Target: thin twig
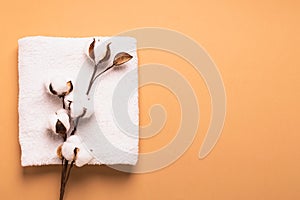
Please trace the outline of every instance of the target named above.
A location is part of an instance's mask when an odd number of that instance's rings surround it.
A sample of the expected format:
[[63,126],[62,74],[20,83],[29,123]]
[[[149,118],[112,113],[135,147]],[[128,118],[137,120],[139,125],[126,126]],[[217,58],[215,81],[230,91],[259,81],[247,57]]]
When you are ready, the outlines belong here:
[[[71,166],[69,167],[69,171],[67,167],[68,165],[68,161],[66,160],[64,164],[63,172],[62,177],[62,179],[61,179],[63,182],[61,184],[60,196],[60,200],[63,200],[63,198],[65,190],[66,185],[69,178],[69,177],[71,170],[72,166],[73,168],[74,162],[74,161],[71,162]],[[86,114],[86,110],[84,107],[83,113],[75,119],[74,126],[74,127],[70,135],[74,135],[77,129],[77,127],[79,123],[80,118],[81,118]],[[66,174],[67,172],[67,176],[66,178]]]
[[[62,158],[62,166],[61,179],[60,194],[60,200],[63,200],[64,192],[64,184],[65,176],[68,164],[68,162],[63,156]],[[67,134],[64,134],[63,137],[63,141],[65,142],[67,138]],[[65,96],[62,97],[63,108],[65,108],[65,105],[64,100]]]
[[95,65],[94,68],[94,70],[90,80],[89,85],[87,90],[86,95],[88,95],[91,89],[93,83],[92,79],[93,80],[96,74],[97,70],[97,65]]
[[[75,160],[75,159],[72,161],[68,171],[68,160],[66,160],[63,156],[62,161],[62,168],[61,181],[60,196],[60,200],[63,200],[65,189],[67,182],[68,182],[72,167],[74,166]],[[95,78],[95,76],[97,72],[98,66],[105,61],[107,61],[110,57],[110,49],[109,45],[111,44],[110,42],[107,46],[107,49],[105,57],[96,64],[95,64],[93,73],[90,80],[89,85],[87,90],[86,95],[89,95],[91,89],[93,84],[97,78],[110,69],[114,66],[114,64],[107,68],[103,71],[99,73]],[[79,125],[79,121],[86,113],[87,109],[85,108],[84,107],[83,113],[74,120],[74,127],[70,134],[70,135],[74,135],[77,129],[78,123]],[[65,100],[64,102],[65,97],[63,95],[62,100],[64,110],[65,108]],[[65,142],[67,138],[67,134],[65,134],[64,138],[64,142]],[[95,60],[96,59],[92,58],[94,61],[95,63]]]
[[62,160],[62,166],[61,177],[60,192],[60,200],[63,198],[62,195],[63,184],[64,178],[64,157]]
[[63,181],[61,185],[60,194],[60,200],[63,200],[65,190],[65,186],[66,186],[64,179],[65,180],[67,170],[68,164],[68,160],[64,159],[64,162],[62,172],[62,181]]
[[93,84],[98,77],[99,77],[107,71],[114,67],[114,64],[112,65],[104,70],[104,71],[101,72],[93,78],[92,83]]
[[67,166],[68,166],[68,162],[65,163],[65,167],[63,171],[65,172],[63,180],[63,184],[62,186],[60,198],[62,198],[59,200],[63,200],[64,195],[65,191],[65,189],[67,182],[68,182],[72,167],[73,167],[77,156],[77,152],[78,148],[75,148],[74,151],[74,157],[70,165],[69,170]]
[[67,173],[67,175],[65,179],[65,184],[67,184],[67,182],[68,182],[71,171],[71,170],[74,165],[75,161],[73,160],[70,165],[69,169]]
[[77,129],[78,124],[80,119],[80,117],[78,117],[74,120],[75,122],[74,123],[74,127],[70,135],[70,136],[74,135]]
[[65,109],[65,96],[60,97],[62,98],[62,101],[63,109]]
[[[65,167],[66,168],[65,166],[69,163],[68,162],[63,156],[62,159],[62,166],[61,179],[60,194],[60,200],[64,199],[63,198],[63,191],[62,193],[63,187],[65,176],[66,171]],[[67,134],[64,134],[63,137],[64,142],[65,142],[67,138]],[[64,103],[64,98],[63,101]],[[63,105],[64,107],[64,104]]]
[[74,119],[75,123],[74,121],[74,127],[70,135],[74,135],[77,129],[77,127],[79,123],[80,118],[81,118],[86,114],[87,110],[85,107],[83,110],[83,112],[80,116],[76,117],[75,121]]

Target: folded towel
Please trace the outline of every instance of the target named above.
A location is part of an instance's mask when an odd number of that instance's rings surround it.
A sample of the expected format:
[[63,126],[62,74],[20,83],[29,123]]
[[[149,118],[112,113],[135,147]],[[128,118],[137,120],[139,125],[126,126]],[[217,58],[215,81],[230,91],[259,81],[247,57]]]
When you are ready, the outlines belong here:
[[[62,105],[59,99],[47,94],[45,84],[48,79],[59,75],[67,77],[74,81],[74,89],[77,83],[78,88],[87,88],[88,83],[93,70],[93,66],[85,53],[93,38],[67,38],[35,36],[23,38],[19,40],[19,140],[22,152],[21,159],[22,166],[60,164],[61,162],[56,154],[57,147],[62,143],[62,137],[51,134],[47,128],[48,116],[58,110]],[[111,58],[119,52],[123,51],[128,53],[134,57],[127,63],[117,69],[113,69],[105,74],[93,85],[94,109],[94,114],[88,119],[82,119],[79,124],[76,134],[82,139],[82,141],[93,157],[89,164],[128,164],[133,165],[137,162],[138,150],[138,94],[137,90],[138,84],[137,66],[136,43],[135,39],[128,37],[95,37],[101,41],[111,41]],[[118,111],[123,113],[125,108],[132,124],[129,128],[118,122],[123,120],[118,118]],[[129,99],[123,100],[116,106],[114,98],[124,95],[129,97]],[[131,92],[131,95],[121,93],[125,91]],[[125,90],[117,89],[121,87]],[[126,116],[122,113],[121,117]]]

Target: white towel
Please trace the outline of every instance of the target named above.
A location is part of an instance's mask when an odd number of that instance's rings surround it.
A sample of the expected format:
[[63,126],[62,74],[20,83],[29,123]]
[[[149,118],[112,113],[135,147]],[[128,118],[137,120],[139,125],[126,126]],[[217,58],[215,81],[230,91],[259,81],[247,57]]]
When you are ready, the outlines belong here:
[[[57,158],[56,151],[57,147],[62,143],[62,137],[52,135],[46,128],[49,114],[53,113],[62,106],[60,100],[46,93],[45,81],[54,76],[61,75],[70,78],[75,82],[84,80],[88,84],[93,68],[85,53],[88,46],[92,41],[92,38],[67,38],[35,36],[23,38],[19,40],[19,140],[22,152],[21,159],[22,166],[58,164],[62,162]],[[119,52],[124,51],[132,55],[133,59],[116,70],[109,71],[96,82],[93,87],[94,91],[94,114],[89,120],[81,120],[79,124],[77,133],[90,151],[94,158],[89,164],[128,164],[133,165],[137,162],[138,152],[138,94],[137,89],[138,85],[137,64],[136,43],[135,39],[128,37],[96,37],[102,41],[107,40],[111,40],[111,46],[112,58]],[[81,88],[87,88],[87,85],[81,84]],[[124,109],[129,117],[129,122]],[[120,112],[121,119],[117,113]]]

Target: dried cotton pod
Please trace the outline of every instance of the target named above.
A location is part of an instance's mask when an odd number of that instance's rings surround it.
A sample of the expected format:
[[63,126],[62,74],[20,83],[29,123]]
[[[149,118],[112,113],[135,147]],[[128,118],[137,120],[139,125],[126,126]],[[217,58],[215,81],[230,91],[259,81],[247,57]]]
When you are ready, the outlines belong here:
[[111,43],[106,40],[103,40],[103,41],[98,38],[93,38],[93,41],[90,43],[86,53],[87,57],[94,63],[98,65],[99,63],[104,62],[109,60],[111,54],[110,45]]
[[125,52],[121,52],[117,54],[116,54],[114,58],[113,65],[115,66],[119,66],[127,62],[133,58],[134,57],[129,54]]

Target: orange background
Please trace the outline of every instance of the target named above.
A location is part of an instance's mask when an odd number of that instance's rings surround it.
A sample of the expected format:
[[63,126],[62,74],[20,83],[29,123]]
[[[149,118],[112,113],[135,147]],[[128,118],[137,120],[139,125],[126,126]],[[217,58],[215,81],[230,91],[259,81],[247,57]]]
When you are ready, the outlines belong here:
[[[151,62],[166,64],[180,72],[192,85],[198,98],[201,111],[201,118],[198,133],[193,143],[186,153],[176,162],[165,169],[152,173],[138,175],[122,173],[106,167],[84,167],[73,171],[66,192],[66,199],[122,199],[126,200],[147,199],[244,199],[300,199],[300,108],[299,104],[300,90],[299,68],[300,64],[300,2],[295,0],[281,1],[273,0],[255,1],[251,0],[233,1],[161,1],[156,0],[146,1],[60,1],[19,1],[14,0],[0,2],[1,39],[0,46],[0,118],[1,135],[0,144],[1,155],[0,170],[0,199],[58,199],[59,193],[60,167],[39,167],[23,169],[20,165],[20,148],[18,142],[18,113],[17,106],[18,84],[17,61],[17,40],[22,37],[31,35],[70,36],[114,35],[120,32],[139,27],[156,26],[172,29],[190,36],[205,48],[218,66],[224,81],[227,94],[227,115],[222,136],[211,154],[203,160],[198,160],[198,152],[208,127],[210,116],[210,106],[209,95],[203,80],[188,63],[173,55],[161,51],[145,50],[139,52],[140,65]],[[153,138],[140,141],[141,152],[149,152],[157,149],[168,143],[178,129],[180,117],[179,105],[174,95],[164,88],[149,85],[140,89],[140,121],[142,125],[149,123],[148,110],[155,102],[164,105],[168,115],[167,123],[163,130]]]

